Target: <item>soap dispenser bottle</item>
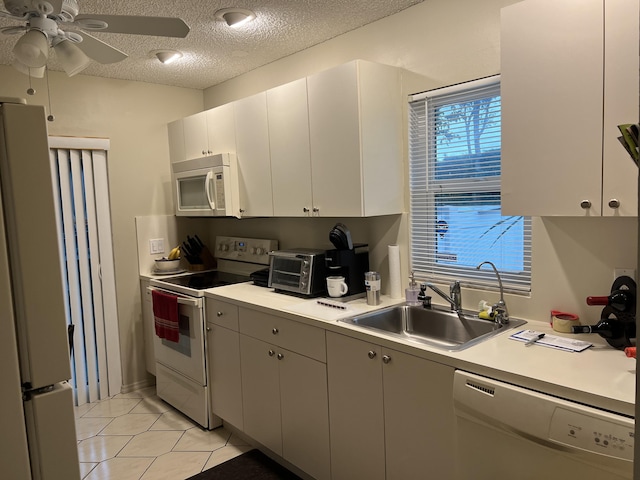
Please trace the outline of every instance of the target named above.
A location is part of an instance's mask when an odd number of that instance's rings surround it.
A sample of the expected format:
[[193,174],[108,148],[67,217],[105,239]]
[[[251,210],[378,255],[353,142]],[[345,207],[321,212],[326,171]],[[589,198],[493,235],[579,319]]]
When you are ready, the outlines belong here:
[[408,305],[419,305],[418,296],[420,289],[416,281],[415,280],[415,276],[412,270],[409,277],[410,280],[409,287],[405,289],[405,295],[406,301]]

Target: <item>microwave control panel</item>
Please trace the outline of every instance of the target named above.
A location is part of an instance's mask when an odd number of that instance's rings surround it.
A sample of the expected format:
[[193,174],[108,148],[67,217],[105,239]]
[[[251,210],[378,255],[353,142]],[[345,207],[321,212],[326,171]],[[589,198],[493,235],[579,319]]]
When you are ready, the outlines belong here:
[[215,244],[215,257],[221,259],[241,261],[269,265],[269,252],[278,249],[278,240],[217,236]]

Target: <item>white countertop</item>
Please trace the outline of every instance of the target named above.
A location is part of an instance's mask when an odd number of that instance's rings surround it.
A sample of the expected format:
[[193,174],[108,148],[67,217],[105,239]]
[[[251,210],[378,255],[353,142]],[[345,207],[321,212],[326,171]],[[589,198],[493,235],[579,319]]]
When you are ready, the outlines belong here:
[[352,336],[457,368],[622,414],[635,417],[635,359],[627,358],[623,351],[612,348],[597,334],[581,335],[579,339],[594,343],[593,347],[577,354],[536,345],[525,347],[523,343],[509,339],[510,335],[522,329],[529,329],[560,336],[573,336],[555,332],[546,321],[528,321],[524,326],[506,331],[461,351],[447,351],[426,345],[421,345],[400,339],[391,339],[383,334],[337,321],[338,316],[345,317],[399,303],[405,301],[382,296],[380,305],[373,307],[366,305],[365,299],[359,299],[346,303],[347,311],[317,306],[317,299],[309,300],[275,292],[271,289],[256,286],[251,283],[243,283],[206,290],[205,296],[291,318],[335,332],[348,332]]

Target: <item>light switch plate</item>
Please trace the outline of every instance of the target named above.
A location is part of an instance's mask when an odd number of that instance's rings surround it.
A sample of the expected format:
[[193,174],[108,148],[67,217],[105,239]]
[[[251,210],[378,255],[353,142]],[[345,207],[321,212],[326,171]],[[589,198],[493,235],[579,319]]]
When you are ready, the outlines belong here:
[[149,242],[149,246],[150,254],[163,254],[165,251],[164,244],[164,240],[165,239],[162,238],[158,239],[150,239]]

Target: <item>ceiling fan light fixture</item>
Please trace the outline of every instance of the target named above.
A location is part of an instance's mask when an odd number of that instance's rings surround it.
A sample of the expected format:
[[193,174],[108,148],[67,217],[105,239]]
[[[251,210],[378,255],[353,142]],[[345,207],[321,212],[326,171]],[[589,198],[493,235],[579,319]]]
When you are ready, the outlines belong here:
[[250,10],[238,8],[227,8],[219,10],[215,13],[216,18],[225,22],[228,26],[233,28],[237,28],[243,25],[252,21],[256,18],[256,14]]
[[19,72],[32,77],[37,78],[43,78],[45,73],[45,66],[32,68],[27,66],[23,64],[18,60],[14,59],[12,66]]
[[56,54],[56,58],[69,77],[74,76],[86,68],[89,64],[90,60],[80,48],[71,41],[67,39],[63,39],[55,44],[53,47]]
[[36,29],[31,29],[21,37],[16,43],[13,49],[13,53],[19,62],[27,67],[34,68],[44,67],[47,63],[49,46],[47,36],[43,32]]
[[166,65],[174,62],[182,57],[182,53],[178,51],[172,50],[157,50],[150,53],[156,56],[161,63]]

